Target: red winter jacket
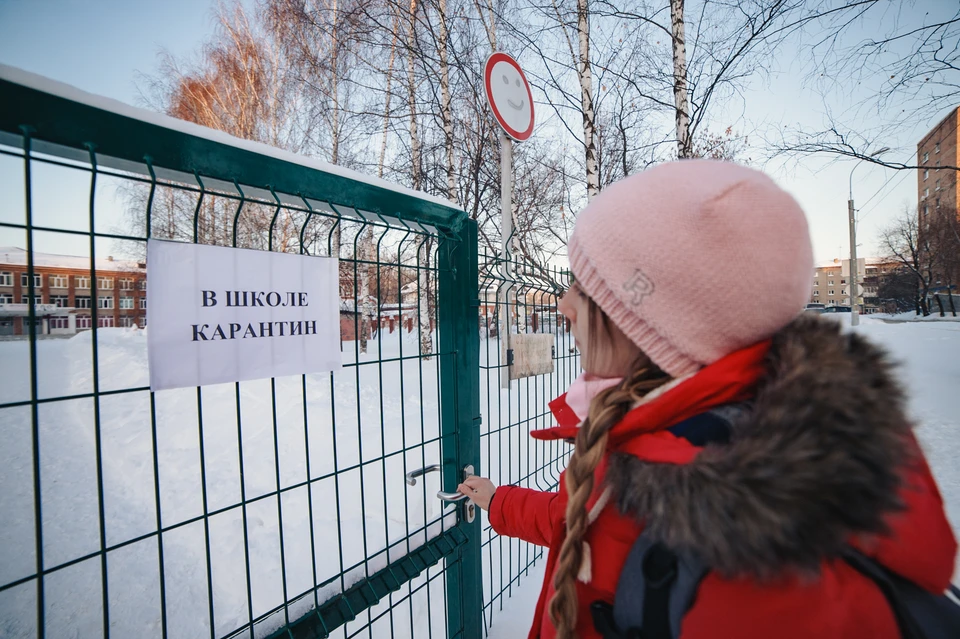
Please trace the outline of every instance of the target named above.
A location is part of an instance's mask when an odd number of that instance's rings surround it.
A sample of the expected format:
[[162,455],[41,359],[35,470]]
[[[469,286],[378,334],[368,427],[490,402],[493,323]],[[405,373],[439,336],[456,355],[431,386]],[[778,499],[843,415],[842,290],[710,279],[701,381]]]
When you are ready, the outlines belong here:
[[[945,516],[937,487],[903,416],[902,395],[881,353],[860,339],[841,336],[835,326],[805,318],[786,328],[771,341],[735,353],[631,411],[610,433],[607,455],[596,472],[596,490],[587,508],[591,508],[606,485],[612,487],[614,500],[603,509],[585,536],[593,552],[590,583],[577,582],[580,609],[577,626],[579,637],[597,637],[588,608],[596,600],[612,602],[621,567],[644,525],[669,546],[694,549],[712,566],[682,624],[681,638],[795,638],[894,639],[900,636],[892,613],[878,588],[841,560],[831,559],[845,543],[852,543],[894,571],[932,591],[943,592],[951,577],[957,545]],[[499,487],[490,506],[490,523],[498,533],[549,547],[546,575],[529,637],[555,637],[547,609],[554,592],[553,579],[558,552],[565,535],[566,492],[562,475],[558,494],[508,486]],[[541,439],[571,439],[576,434],[576,418],[560,398],[550,405],[560,426],[534,435]]]

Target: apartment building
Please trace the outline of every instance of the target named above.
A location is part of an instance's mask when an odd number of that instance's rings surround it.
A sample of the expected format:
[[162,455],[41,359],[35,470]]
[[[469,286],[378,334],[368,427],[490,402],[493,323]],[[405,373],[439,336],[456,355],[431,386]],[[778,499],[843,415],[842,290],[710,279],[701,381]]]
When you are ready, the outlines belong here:
[[[852,306],[850,294],[851,290],[851,275],[850,260],[835,259],[815,267],[810,301],[828,306]],[[856,298],[860,313],[868,314],[878,312],[880,308],[878,294],[881,276],[896,270],[897,264],[880,258],[859,258],[857,268],[860,291]]]
[[[943,291],[949,284],[960,285],[960,262],[955,232],[960,224],[958,171],[954,167],[960,166],[958,151],[958,125],[960,121],[960,107],[953,107],[935,127],[925,135],[917,145],[918,183],[918,227],[921,244],[928,242],[926,235],[933,244],[946,244],[935,249],[945,252],[935,269],[934,289]],[[948,225],[944,231],[944,224]]]
[[958,122],[960,122],[960,107],[954,107],[917,145],[918,161],[918,198],[921,228],[925,222],[940,211],[950,211],[957,214],[958,192],[957,170],[943,168],[960,166],[958,155]]
[[[146,327],[146,265],[142,263],[116,260],[110,257],[96,259],[92,270],[90,257],[35,253],[33,257],[33,304],[37,334],[72,334],[92,327],[94,307],[98,327]],[[0,247],[0,336],[29,334],[30,293],[26,250],[16,247]]]

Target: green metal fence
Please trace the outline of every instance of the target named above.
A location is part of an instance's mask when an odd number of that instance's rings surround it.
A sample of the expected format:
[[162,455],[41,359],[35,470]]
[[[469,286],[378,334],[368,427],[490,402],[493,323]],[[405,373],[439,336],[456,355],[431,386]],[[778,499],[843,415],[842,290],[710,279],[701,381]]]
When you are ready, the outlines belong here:
[[[0,244],[24,248],[23,287],[26,339],[0,342],[0,469],[0,637],[104,636],[175,637],[478,636],[482,633],[480,519],[471,520],[463,503],[446,505],[434,497],[439,489],[453,490],[468,465],[483,473],[495,433],[484,432],[487,459],[481,459],[476,226],[459,211],[438,201],[306,163],[301,159],[130,110],[4,67],[0,73]],[[145,338],[129,308],[142,293],[108,288],[128,261],[135,271],[148,237],[341,257],[343,371],[151,393],[146,378]],[[64,340],[45,339],[51,277],[68,277],[67,293],[58,296],[88,330]],[[503,480],[543,480],[544,472],[499,466]],[[404,476],[434,463],[443,469],[408,487]],[[416,328],[433,305],[437,323],[422,337]],[[533,551],[519,549],[507,572],[530,562]],[[89,285],[86,304],[71,286]],[[76,270],[55,276],[62,261]]]
[[[516,261],[506,270],[501,254],[482,254],[480,264],[481,331],[480,368],[480,397],[484,423],[480,430],[480,450],[481,466],[496,485],[510,484],[546,491],[558,491],[559,477],[572,452],[572,446],[564,442],[543,442],[531,439],[531,431],[555,426],[547,403],[563,393],[580,372],[580,360],[566,321],[557,311],[557,302],[570,283],[568,271]],[[545,549],[520,540],[502,537],[493,532],[485,513],[482,519],[483,603],[485,628],[497,628],[497,615],[521,585],[538,590],[540,575],[536,572],[533,583],[527,580],[535,564],[545,559]],[[501,388],[502,373],[512,355],[501,344],[504,317],[508,319],[512,334],[554,333],[554,372],[511,381],[508,388]]]

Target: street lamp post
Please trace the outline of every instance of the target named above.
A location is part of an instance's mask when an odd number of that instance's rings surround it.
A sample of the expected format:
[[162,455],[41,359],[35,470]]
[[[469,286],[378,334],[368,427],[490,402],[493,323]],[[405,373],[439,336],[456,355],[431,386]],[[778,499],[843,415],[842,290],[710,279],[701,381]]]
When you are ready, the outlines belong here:
[[[850,280],[848,284],[851,310],[851,326],[859,326],[859,308],[858,299],[859,288],[858,279],[859,279],[856,244],[856,219],[852,188],[852,179],[854,171],[865,158],[861,158],[850,171],[849,182],[848,217],[850,242]],[[890,150],[889,147],[885,147],[866,157],[870,158],[876,158]]]

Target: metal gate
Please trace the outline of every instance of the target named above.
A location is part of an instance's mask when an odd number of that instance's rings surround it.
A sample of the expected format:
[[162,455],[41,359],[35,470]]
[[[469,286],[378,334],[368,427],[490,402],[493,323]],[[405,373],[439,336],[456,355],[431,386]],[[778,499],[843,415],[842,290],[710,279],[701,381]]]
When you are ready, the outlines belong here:
[[[15,295],[30,300],[23,339],[0,342],[0,637],[294,637],[359,636],[478,637],[482,634],[480,520],[461,503],[446,504],[435,495],[453,490],[466,470],[484,471],[480,447],[477,229],[462,212],[437,200],[272,149],[141,111],[5,67],[0,70],[0,244],[23,258],[3,266]],[[340,257],[343,371],[151,393],[146,374],[144,245],[149,236],[209,244]],[[40,339],[35,304],[57,304],[57,330],[77,333],[69,339]]]

